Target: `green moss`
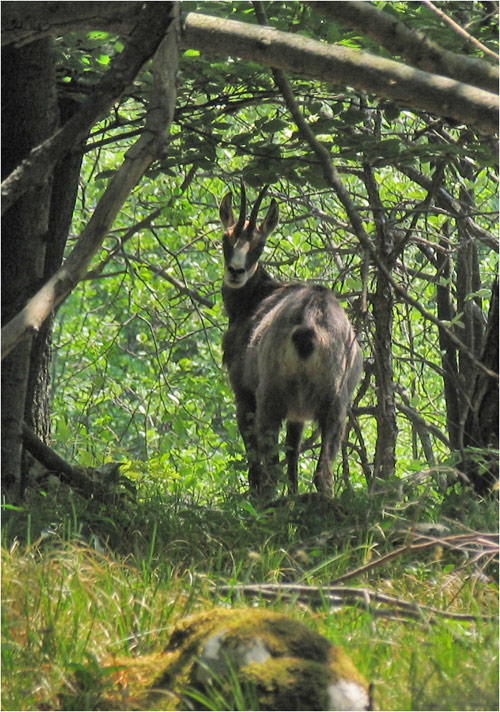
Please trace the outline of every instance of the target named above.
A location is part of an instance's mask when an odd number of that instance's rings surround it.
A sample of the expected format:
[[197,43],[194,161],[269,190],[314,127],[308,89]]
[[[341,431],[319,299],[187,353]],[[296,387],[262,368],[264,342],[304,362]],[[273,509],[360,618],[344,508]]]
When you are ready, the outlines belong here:
[[[180,621],[172,633],[167,649],[152,655],[113,660],[112,688],[103,693],[99,708],[128,710],[230,709],[301,710],[331,710],[332,700],[328,690],[339,681],[357,683],[362,699],[369,686],[342,650],[302,624],[277,613],[256,608],[236,609],[216,608]],[[239,700],[235,700],[235,686],[241,694]],[[207,702],[207,698],[214,699],[218,702]]]
[[118,673],[124,692],[122,698],[137,708],[160,709],[206,708],[201,700],[217,687],[224,700],[231,701],[235,674],[241,689],[252,690],[258,709],[275,710],[328,710],[331,704],[327,687],[339,680],[355,682],[364,690],[369,686],[343,651],[318,634],[299,623],[276,613],[260,609],[233,610],[220,608],[204,612],[180,622],[173,632],[166,650],[162,653],[128,662],[125,670]]
[[327,671],[324,666],[318,663],[295,658],[281,657],[269,661],[264,665],[258,665],[252,664],[241,670],[240,675],[243,682],[254,686],[260,705],[260,709],[273,710],[324,710],[329,709],[329,704],[325,682]]

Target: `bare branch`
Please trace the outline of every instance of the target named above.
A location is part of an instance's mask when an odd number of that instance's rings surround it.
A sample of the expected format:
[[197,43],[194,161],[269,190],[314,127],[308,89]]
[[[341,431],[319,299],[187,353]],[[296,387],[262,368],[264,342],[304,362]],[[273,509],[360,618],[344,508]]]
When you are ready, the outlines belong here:
[[[2,328],[2,358],[12,350],[21,340],[38,331],[44,320],[67,296],[83,277],[92,259],[108,232],[117,214],[130,192],[151,164],[164,150],[175,103],[175,83],[177,67],[177,3],[169,3],[170,15],[164,17],[163,31],[167,33],[155,56],[158,71],[154,71],[156,90],[151,94],[158,103],[151,105],[144,133],[127,153],[123,163],[113,177],[87,225],[67,259],[48,282],[31,298],[22,311]],[[168,79],[159,79],[160,70]]]
[[83,472],[82,468],[76,468],[71,465],[53,450],[40,440],[26,423],[22,423],[22,437],[25,448],[35,459],[50,471],[63,476],[70,484],[77,487],[86,493],[103,494],[106,492],[101,483],[94,481]]
[[[364,574],[369,570],[382,566],[389,561],[409,553],[438,546],[474,555],[469,558],[470,564],[475,564],[479,558],[487,558],[498,557],[499,552],[498,535],[490,533],[471,532],[443,537],[420,536],[408,544],[338,578],[332,585],[314,586],[303,584],[299,582],[279,584],[260,583],[236,585],[212,586],[213,593],[227,595],[241,594],[248,597],[258,597],[270,600],[297,600],[315,607],[326,604],[331,607],[354,606],[370,612],[373,616],[380,617],[421,620],[432,624],[438,618],[461,621],[492,620],[491,616],[448,611],[378,592],[366,587],[339,586],[340,582]],[[413,536],[413,531],[402,533]]]
[[421,110],[476,127],[488,135],[498,131],[498,96],[473,86],[445,77],[432,74],[362,51],[343,46],[332,45],[277,30],[195,13],[183,14],[182,48],[193,48],[220,56],[230,56],[253,60],[258,63],[342,86],[347,86],[395,101],[409,109]]
[[420,414],[420,413],[410,406],[407,398],[402,389],[397,387],[398,392],[406,402],[397,402],[396,405],[399,411],[405,415],[411,422],[413,422],[418,433],[422,438],[422,430],[432,434],[437,439],[444,443],[446,447],[451,448],[449,440],[443,432],[435,425],[426,421]]
[[[392,15],[380,10],[371,3],[352,0],[348,2],[339,1],[334,3],[321,1],[309,2],[311,8],[334,20],[357,29],[396,55],[400,56],[411,64],[425,71],[445,76],[484,89],[489,92],[498,93],[499,70],[497,65],[493,65],[481,59],[454,53],[443,48],[428,38],[423,33],[409,27]],[[481,49],[498,58],[499,57],[481,45]]]
[[[500,56],[491,50],[459,25],[456,22],[429,0],[422,0],[423,3],[436,14],[458,34],[483,52],[491,56],[498,61],[500,60]],[[462,58],[462,60],[469,58]]]
[[[356,577],[382,565],[411,551],[420,551],[437,546],[441,546],[450,549],[460,549],[462,550],[473,543],[477,543],[475,534],[463,534],[446,537],[420,537],[397,549],[349,572],[337,578],[333,583],[337,585],[342,582]],[[492,553],[498,555],[498,534],[491,534],[478,534],[477,536],[481,538],[481,545],[486,555]],[[407,535],[411,537],[415,534],[410,530]],[[488,549],[483,544],[485,539],[488,543]],[[491,544],[491,552],[489,549]]]
[[131,34],[125,50],[116,56],[110,67],[85,103],[57,133],[32,150],[25,160],[2,182],[2,214],[29,188],[43,181],[58,160],[82,140],[100,115],[106,112],[132,82],[146,61],[153,55],[162,39],[171,21],[171,3],[146,4],[142,12],[138,24]]
[[[489,233],[466,214],[463,214],[463,208],[460,202],[456,199],[444,188],[440,186],[436,193],[436,203],[440,206],[453,217],[459,218],[465,222],[470,232],[488,248],[498,253],[500,249],[497,236]],[[416,183],[428,191],[432,191],[432,179],[417,170],[414,167],[401,164],[396,164],[397,169]],[[433,249],[437,249],[435,245],[432,245]]]

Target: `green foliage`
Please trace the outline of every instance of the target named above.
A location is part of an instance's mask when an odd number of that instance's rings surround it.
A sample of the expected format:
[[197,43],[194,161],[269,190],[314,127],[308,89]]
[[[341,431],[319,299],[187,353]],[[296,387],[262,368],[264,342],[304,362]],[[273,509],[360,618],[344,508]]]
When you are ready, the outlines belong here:
[[[322,168],[285,110],[269,71],[249,62],[215,59],[189,50],[182,55],[176,112],[168,151],[129,198],[93,266],[94,278],[82,283],[59,311],[54,339],[53,396],[54,445],[63,456],[87,466],[118,459],[150,462],[143,468],[157,472],[160,461],[178,483],[201,496],[208,480],[220,489],[241,487],[245,479],[241,443],[235,427],[233,402],[221,364],[221,338],[226,323],[219,292],[222,272],[217,204],[229,187],[234,189],[240,176],[255,190],[267,182],[280,203],[281,225],[263,257],[272,272],[282,279],[310,280],[333,286],[359,327],[367,369],[371,368],[377,332],[372,318],[357,311],[364,283],[370,300],[379,279],[375,265],[368,266],[339,200],[326,188]],[[392,272],[399,285],[434,317],[439,316],[437,285],[448,291],[455,317],[447,322],[463,340],[471,324],[462,315],[469,302],[477,320],[484,319],[498,260],[487,242],[476,242],[470,266],[477,279],[461,298],[456,291],[463,242],[453,209],[439,202],[440,191],[447,191],[455,202],[465,200],[479,230],[494,232],[497,192],[490,169],[493,153],[489,142],[468,130],[359,95],[346,87],[340,92],[318,82],[293,79],[305,118],[318,139],[329,148],[350,194],[354,197],[370,234],[376,239],[362,167],[368,165],[375,179],[397,260]],[[447,404],[444,393],[442,344],[435,326],[398,296],[393,309],[392,355],[399,400],[407,407],[398,412],[397,475],[402,476],[418,462],[423,468],[447,457]],[[142,127],[150,82],[146,69],[133,96],[125,95],[114,113],[93,130],[83,168],[80,194],[72,231],[80,233],[114,170]],[[377,400],[372,376],[354,423],[338,478],[360,487],[368,479],[378,428],[373,416]],[[279,28],[379,52],[370,40],[316,14],[308,7],[285,2],[267,4],[270,23]],[[77,76],[88,76],[87,58],[98,75],[101,59],[121,50],[117,38],[101,32],[61,39],[61,68],[72,67]],[[385,11],[397,14],[451,50],[459,51],[457,35],[446,30],[437,16],[414,3],[381,4]],[[203,12],[248,22],[256,22],[249,2],[204,3]],[[408,408],[431,427],[430,447],[425,450]],[[446,10],[473,23],[482,19],[477,7],[450,8]],[[302,489],[309,489],[314,451],[307,451],[303,463]],[[494,18],[478,24],[485,43],[494,41]],[[431,198],[425,183],[443,172]],[[451,273],[445,279],[441,255],[449,256]],[[143,223],[157,209],[162,212],[149,222]]]

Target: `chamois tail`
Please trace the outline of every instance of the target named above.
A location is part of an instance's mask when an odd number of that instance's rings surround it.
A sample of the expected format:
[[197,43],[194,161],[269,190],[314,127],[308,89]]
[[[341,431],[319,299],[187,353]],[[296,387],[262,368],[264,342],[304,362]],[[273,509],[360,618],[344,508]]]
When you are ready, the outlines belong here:
[[307,326],[299,326],[293,333],[291,338],[299,357],[304,360],[310,356],[316,347],[317,338],[314,328]]

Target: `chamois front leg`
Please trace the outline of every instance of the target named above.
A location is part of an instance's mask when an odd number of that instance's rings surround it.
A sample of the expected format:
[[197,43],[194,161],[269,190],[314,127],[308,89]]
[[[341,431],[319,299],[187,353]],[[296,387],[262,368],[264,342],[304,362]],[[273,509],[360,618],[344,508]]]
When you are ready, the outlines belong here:
[[302,435],[304,424],[298,421],[290,421],[287,423],[286,444],[287,469],[289,482],[288,488],[289,494],[297,494],[298,490],[298,462]]
[[250,393],[241,393],[236,396],[237,420],[239,430],[243,440],[247,457],[248,467],[248,477],[250,489],[251,490],[259,493],[263,477],[261,465],[258,454],[258,446],[255,422],[255,414],[256,406],[254,396]]

